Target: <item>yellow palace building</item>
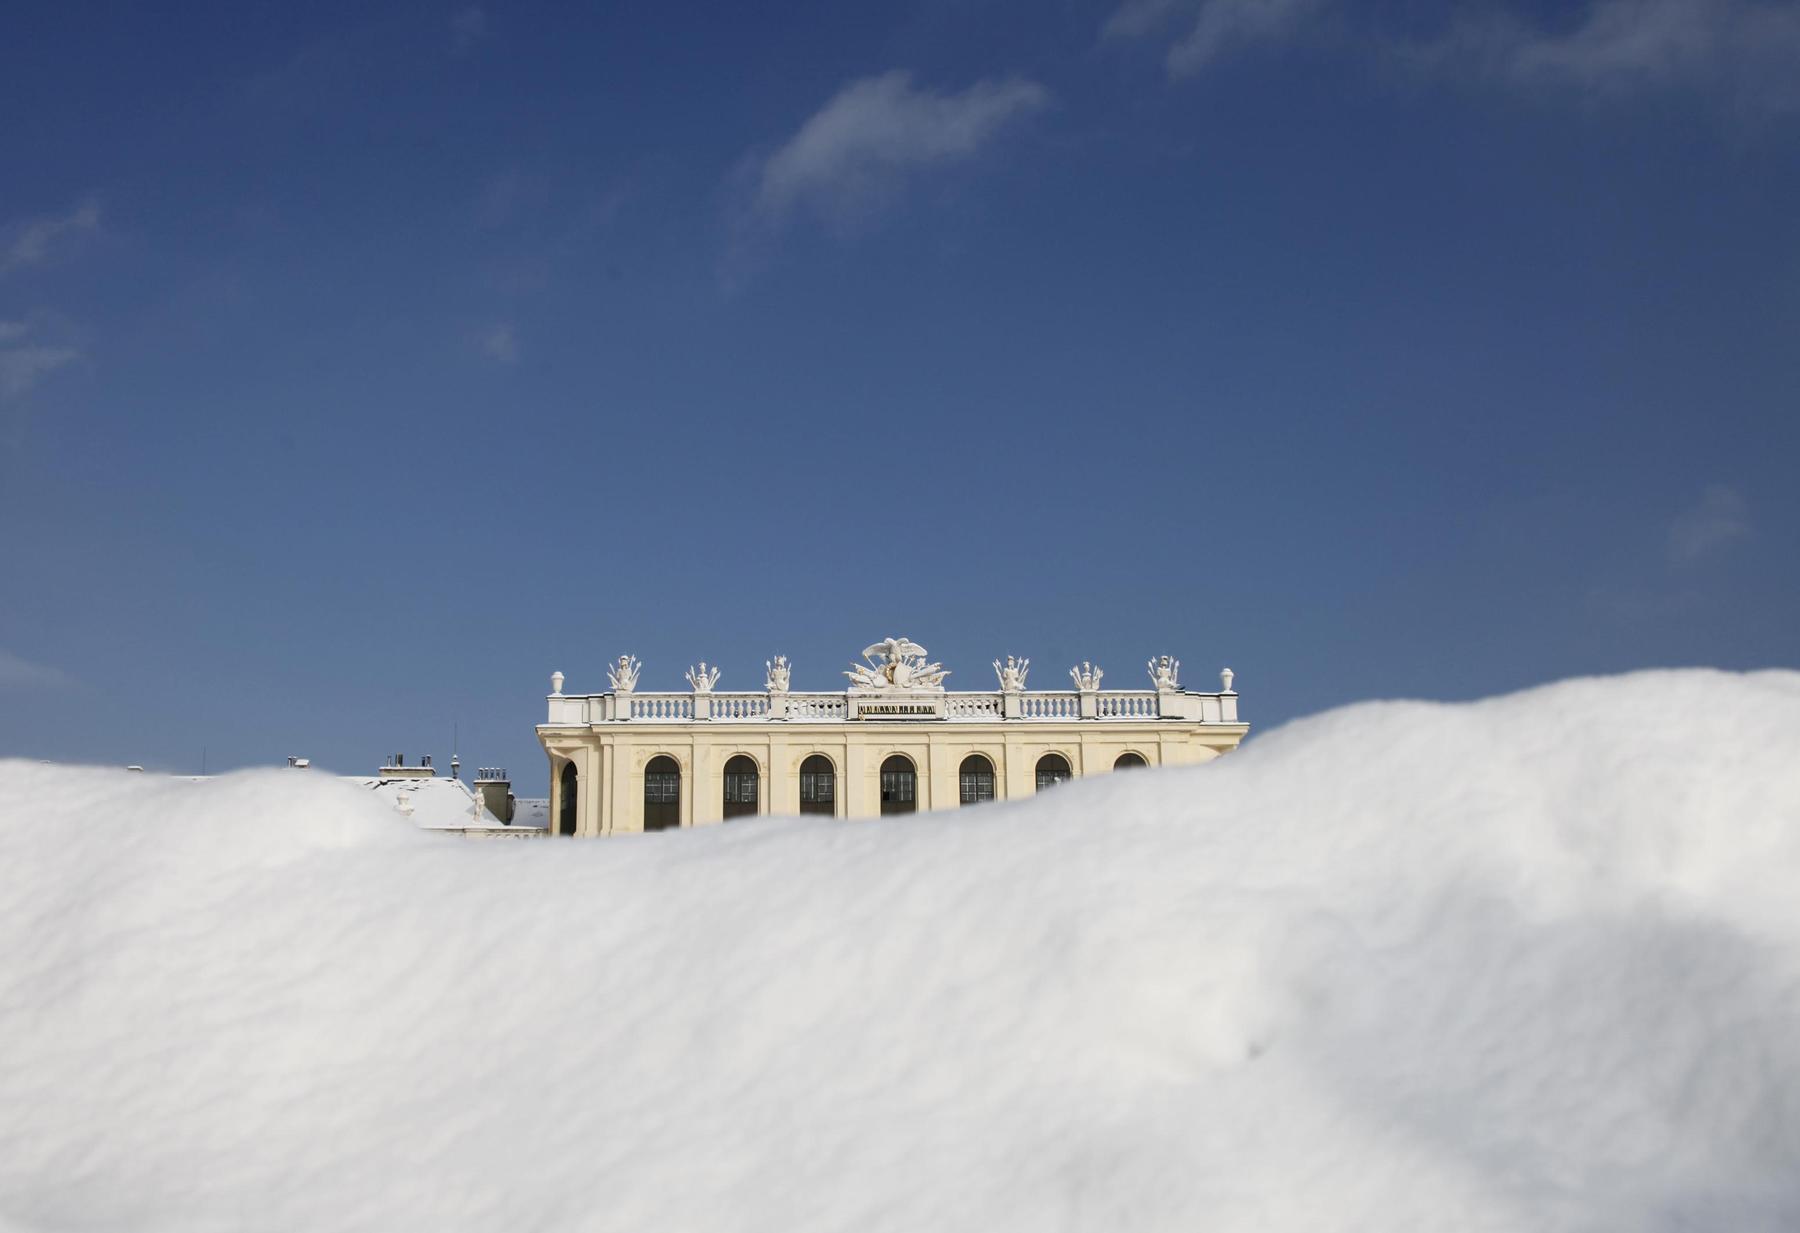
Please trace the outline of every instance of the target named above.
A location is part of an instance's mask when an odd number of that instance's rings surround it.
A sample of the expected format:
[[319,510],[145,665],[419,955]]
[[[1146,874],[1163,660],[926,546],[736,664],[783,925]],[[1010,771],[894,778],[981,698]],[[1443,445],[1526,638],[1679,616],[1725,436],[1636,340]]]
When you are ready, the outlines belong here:
[[1104,689],[1102,670],[1086,663],[1070,670],[1071,690],[1027,689],[1029,660],[994,661],[998,689],[966,692],[945,689],[946,668],[928,661],[924,647],[903,638],[888,638],[865,649],[841,693],[793,692],[786,658],[769,660],[762,692],[717,691],[720,670],[702,663],[688,670],[686,692],[639,692],[639,661],[622,655],[610,669],[608,691],[565,694],[563,673],[553,674],[546,721],[536,729],[552,770],[549,816],[554,834],[591,836],[701,825],[758,814],[867,817],[1025,797],[1069,778],[1129,768],[1202,763],[1236,748],[1245,735],[1229,668],[1222,671],[1219,691],[1195,693],[1179,685],[1179,662],[1165,655],[1149,661],[1150,689]]

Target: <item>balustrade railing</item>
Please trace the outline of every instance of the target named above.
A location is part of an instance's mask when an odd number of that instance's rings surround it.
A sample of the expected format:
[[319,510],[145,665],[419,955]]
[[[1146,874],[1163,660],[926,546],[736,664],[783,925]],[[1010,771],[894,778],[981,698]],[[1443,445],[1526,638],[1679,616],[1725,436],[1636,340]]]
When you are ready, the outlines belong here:
[[1056,692],[1028,693],[1020,695],[1020,714],[1023,719],[1075,719],[1080,717],[1080,695],[1073,692]]
[[842,694],[789,694],[787,704],[788,719],[813,720],[844,720],[847,714],[847,697]]
[[714,719],[753,719],[765,717],[771,708],[768,694],[727,694],[711,693],[711,714]]
[[946,716],[952,719],[1003,719],[1004,711],[1002,694],[962,693],[947,693],[946,698]]
[[[1236,694],[1126,690],[1083,693],[1077,691],[945,692],[935,717],[960,721],[1075,720],[1086,718],[1097,720],[1178,720],[1208,723],[1237,723]],[[664,722],[697,721],[696,699],[705,699],[697,718],[726,721],[848,721],[851,717],[850,697],[844,693],[669,693],[549,695],[546,720],[553,725],[582,725],[613,720]],[[889,713],[867,704],[865,694],[857,714],[878,720]]]
[[1096,699],[1097,718],[1152,719],[1159,717],[1159,703],[1156,694],[1138,691],[1099,692]]
[[693,694],[647,694],[631,696],[629,706],[631,720],[691,720],[694,714]]

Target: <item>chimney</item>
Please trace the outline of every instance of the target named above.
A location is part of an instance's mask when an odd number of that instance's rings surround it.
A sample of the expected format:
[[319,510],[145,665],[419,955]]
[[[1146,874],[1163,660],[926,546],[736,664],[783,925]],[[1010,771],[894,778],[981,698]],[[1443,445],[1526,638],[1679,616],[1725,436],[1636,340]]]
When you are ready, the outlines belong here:
[[487,767],[478,769],[474,787],[485,808],[504,824],[510,824],[515,815],[516,801],[510,790],[510,780],[506,768]]
[[423,779],[435,777],[435,771],[432,767],[429,754],[422,758],[417,766],[411,767],[406,766],[403,753],[395,753],[390,762],[378,770],[378,777],[382,779]]

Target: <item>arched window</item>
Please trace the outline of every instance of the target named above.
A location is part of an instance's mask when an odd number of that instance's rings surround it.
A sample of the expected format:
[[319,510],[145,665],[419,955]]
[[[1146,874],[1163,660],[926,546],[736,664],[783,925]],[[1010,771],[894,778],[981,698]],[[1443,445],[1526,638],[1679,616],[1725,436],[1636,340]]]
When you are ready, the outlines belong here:
[[959,769],[959,800],[961,805],[968,805],[995,800],[995,775],[993,763],[985,756],[973,753],[963,760]]
[[835,795],[835,769],[830,759],[820,754],[807,756],[800,766],[800,811],[801,815],[814,814],[832,816],[836,814]]
[[1051,753],[1040,758],[1036,766],[1036,790],[1041,792],[1048,788],[1072,778],[1072,772],[1068,762],[1062,755]]
[[577,825],[578,783],[578,773],[573,762],[566,762],[560,774],[560,800],[556,834],[573,836]]
[[671,757],[660,755],[651,759],[646,767],[644,785],[644,831],[655,831],[674,828],[680,826],[680,805],[681,775],[679,764]]
[[885,815],[913,813],[916,809],[916,775],[913,763],[905,756],[896,754],[889,757],[882,763],[880,771],[881,793],[880,814]]
[[755,760],[740,754],[728,759],[724,769],[723,814],[724,819],[753,815],[758,812],[759,773]]
[[1127,752],[1120,755],[1114,763],[1114,770],[1121,770],[1147,767],[1147,762],[1142,756],[1134,752]]

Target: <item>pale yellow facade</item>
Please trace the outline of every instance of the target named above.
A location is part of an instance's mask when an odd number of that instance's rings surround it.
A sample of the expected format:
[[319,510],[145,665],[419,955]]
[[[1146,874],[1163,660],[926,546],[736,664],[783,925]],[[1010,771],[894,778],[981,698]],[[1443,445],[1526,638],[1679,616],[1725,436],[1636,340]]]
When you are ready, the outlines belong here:
[[541,725],[537,732],[551,762],[551,820],[563,817],[564,768],[572,763],[576,773],[575,834],[593,836],[643,830],[646,765],[659,754],[673,759],[681,771],[680,826],[715,824],[724,818],[724,765],[740,754],[755,762],[761,780],[757,813],[779,815],[800,813],[800,764],[815,753],[830,759],[836,776],[833,814],[842,817],[873,817],[881,814],[880,770],[889,757],[902,754],[915,766],[918,810],[953,808],[960,804],[959,774],[965,758],[979,753],[992,764],[996,799],[1014,799],[1035,794],[1038,763],[1047,754],[1061,755],[1075,777],[1111,772],[1121,756],[1136,753],[1149,767],[1203,763],[1237,747],[1248,725],[1101,721],[967,723],[862,721],[833,723],[701,722],[654,724],[612,722],[574,726]]
[[[607,675],[615,688],[600,694],[564,694],[562,673],[554,673],[545,722],[536,731],[550,762],[549,830],[554,834],[596,836],[713,824],[730,816],[820,814],[850,818],[958,807],[984,799],[1005,800],[1031,796],[1053,778],[1110,773],[1125,765],[1151,767],[1199,764],[1236,748],[1246,734],[1229,668],[1221,673],[1221,690],[1197,694],[1178,685],[1179,663],[1167,656],[1149,661],[1152,689],[1103,689],[1103,671],[1085,663],[1069,671],[1074,690],[1028,690],[1029,660],[994,661],[998,691],[946,691],[941,683],[948,670],[925,660],[924,648],[904,639],[889,639],[865,650],[848,689],[840,693],[790,692],[787,660],[772,660],[762,693],[724,693],[714,689],[721,673],[703,663],[688,671],[691,693],[639,692],[637,660],[623,655]],[[829,779],[829,800],[819,789]]]

